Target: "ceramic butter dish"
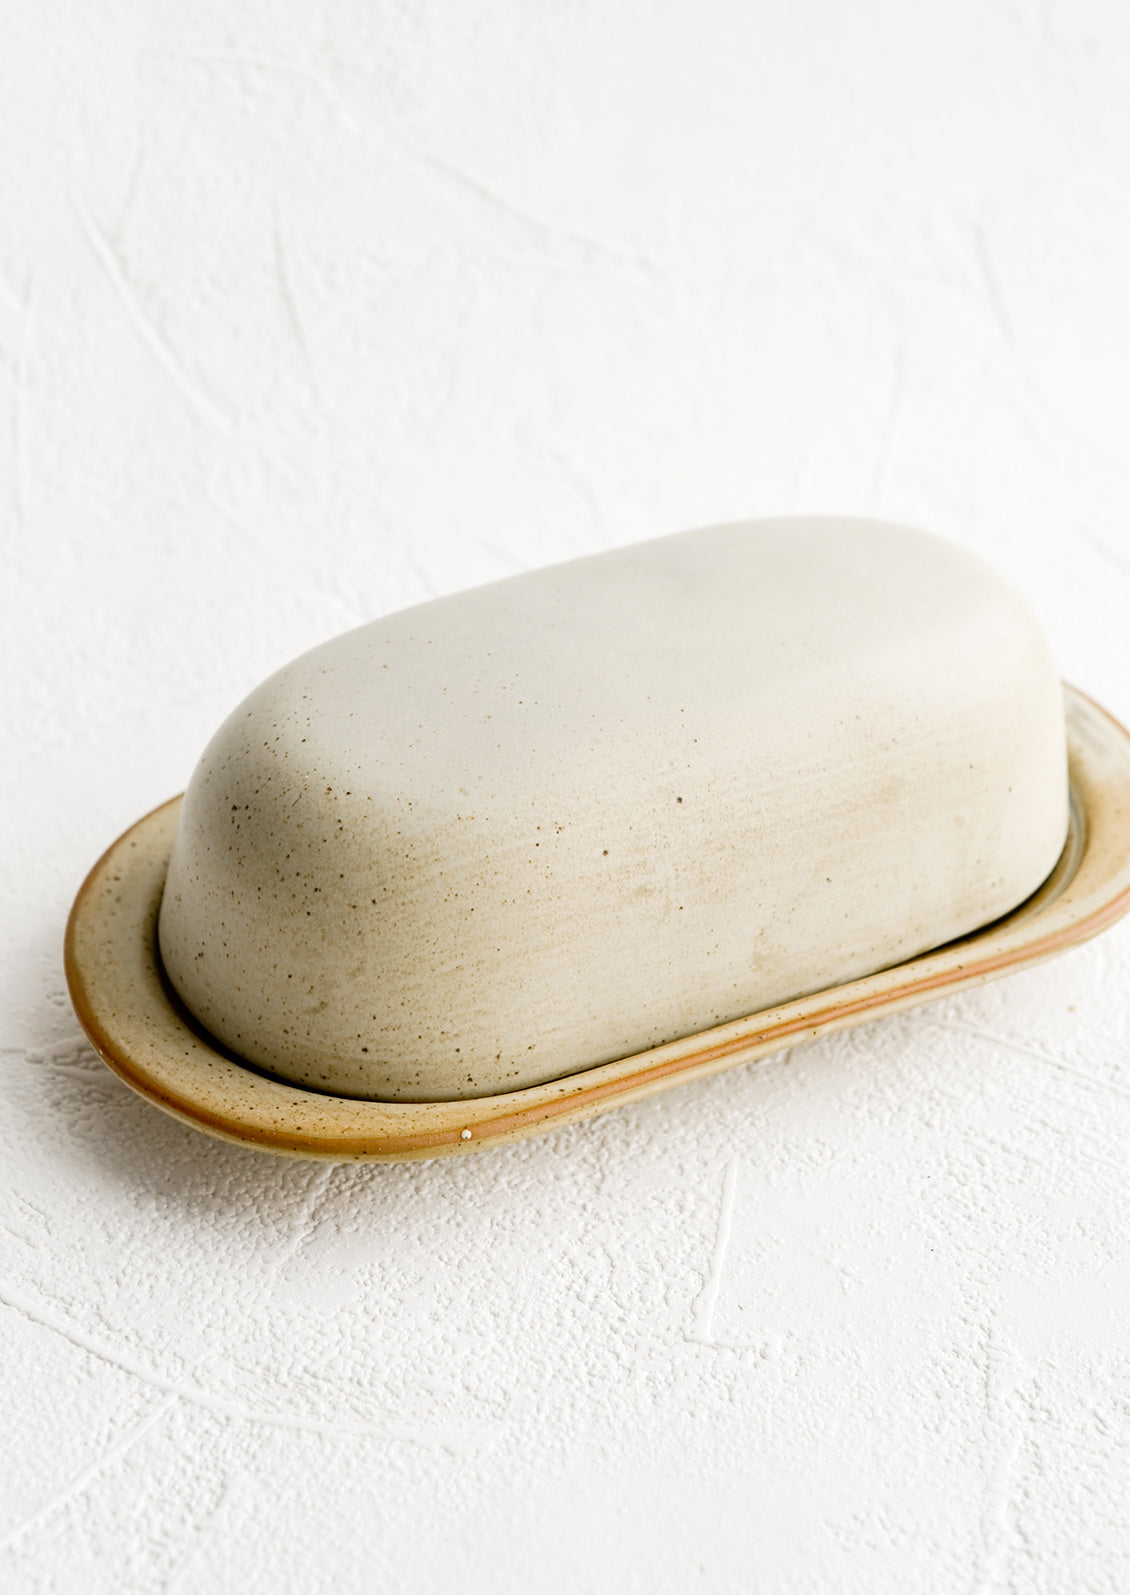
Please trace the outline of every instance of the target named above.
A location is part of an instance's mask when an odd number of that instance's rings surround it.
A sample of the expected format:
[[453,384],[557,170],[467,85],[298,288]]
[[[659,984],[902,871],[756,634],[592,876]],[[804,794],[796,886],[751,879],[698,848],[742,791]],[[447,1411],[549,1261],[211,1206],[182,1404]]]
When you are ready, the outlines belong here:
[[[538,1127],[592,1085],[642,1079],[625,1065],[684,1058],[760,1017],[856,988],[1000,921],[1034,895],[1071,853],[1064,694],[1040,631],[1019,598],[979,561],[937,538],[880,523],[812,518],[723,526],[661,539],[512,579],[395,614],[328,642],[276,673],[235,710],[206,749],[178,811],[133,837],[149,868],[134,862],[136,932],[159,937],[133,981],[133,1063],[94,1009],[97,869],[72,917],[68,964],[80,1014],[109,1062],[139,1085],[136,1046],[162,1024],[214,1072],[187,1105],[174,1090],[140,1086],[173,1111],[235,1138],[332,1155],[422,1155],[450,1144]],[[252,1133],[199,1098],[233,1070],[275,1092],[274,1131]],[[332,1103],[402,1135],[301,1134]],[[1108,857],[1105,915],[1130,884]],[[1105,721],[1107,762],[1125,759],[1124,734]],[[122,975],[112,1001],[103,977],[102,1005],[130,1006]]]

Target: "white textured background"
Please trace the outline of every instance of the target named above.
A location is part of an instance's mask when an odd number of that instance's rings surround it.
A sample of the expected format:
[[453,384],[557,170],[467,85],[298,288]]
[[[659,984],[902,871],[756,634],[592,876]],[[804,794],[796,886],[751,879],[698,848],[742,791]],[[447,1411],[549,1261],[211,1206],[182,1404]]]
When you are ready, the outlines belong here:
[[111,4],[0,5],[0,514],[4,533],[2,953],[0,1004],[0,1590],[149,1592],[1118,1592],[1130,1585],[1130,926],[1040,970],[478,1159],[366,1168],[288,1164],[203,1139],[130,1096],[84,1045],[64,993],[59,945],[70,897],[100,849],[144,811],[182,787],[209,733],[252,684],[307,645],[408,602],[612,544],[714,520],[811,509],[911,519],[981,551],[1029,595],[1069,677],[1130,719],[1130,13],[1121,0],[695,0]]

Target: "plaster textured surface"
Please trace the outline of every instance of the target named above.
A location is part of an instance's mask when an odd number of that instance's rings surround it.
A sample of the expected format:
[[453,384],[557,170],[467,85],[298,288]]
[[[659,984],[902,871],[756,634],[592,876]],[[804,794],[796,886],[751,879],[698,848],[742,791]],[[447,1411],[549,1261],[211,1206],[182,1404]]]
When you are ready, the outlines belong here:
[[402,605],[566,557],[696,525],[761,515],[836,511],[919,523],[983,555],[1024,592],[1050,636],[1064,675],[1130,720],[1130,16],[1102,0],[677,6],[109,4],[3,7],[0,64],[0,522],[3,528],[4,834],[0,928],[0,1588],[10,1592],[241,1591],[1124,1591],[1130,1572],[1130,926],[1040,969],[480,1158],[375,1168],[290,1164],[203,1139],[130,1096],[84,1045],[62,988],[61,929],[78,880],[113,835],[182,786],[211,733],[252,686],[306,647]]

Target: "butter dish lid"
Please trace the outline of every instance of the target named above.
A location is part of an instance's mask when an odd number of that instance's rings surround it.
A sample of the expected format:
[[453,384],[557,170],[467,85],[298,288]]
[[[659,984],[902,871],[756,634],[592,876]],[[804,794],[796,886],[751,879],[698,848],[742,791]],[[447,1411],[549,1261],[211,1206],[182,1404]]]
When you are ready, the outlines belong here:
[[984,562],[934,536],[872,521],[802,518],[703,528],[577,560],[403,611],[334,639],[281,669],[232,713],[204,753],[185,797],[158,928],[168,979],[193,1015],[236,1054],[300,1087],[384,1100],[467,1099],[545,1083],[895,964],[992,921],[1030,895],[1053,868],[1067,833],[1067,776],[1062,694],[1052,655],[1026,605]]

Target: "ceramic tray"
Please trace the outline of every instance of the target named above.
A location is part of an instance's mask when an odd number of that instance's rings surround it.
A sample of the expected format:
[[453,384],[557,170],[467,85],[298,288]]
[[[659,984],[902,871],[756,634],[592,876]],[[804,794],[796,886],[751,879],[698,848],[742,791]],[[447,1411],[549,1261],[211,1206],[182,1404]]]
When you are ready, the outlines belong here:
[[156,920],[181,803],[177,797],[134,824],[95,865],[76,898],[66,933],[66,972],[76,1012],[93,1045],[112,1070],[154,1105],[212,1135],[281,1154],[339,1160],[397,1160],[473,1150],[536,1133],[850,1025],[927,1001],[1043,960],[1093,936],[1130,909],[1130,734],[1088,698],[1068,687],[1066,695],[1071,802],[1070,830],[1064,852],[1049,879],[1016,911],[962,940],[874,975],[795,1000],[634,1056],[519,1091],[469,1100],[391,1104],[328,1095],[280,1083],[229,1053],[190,1018],[165,980],[156,949]]

